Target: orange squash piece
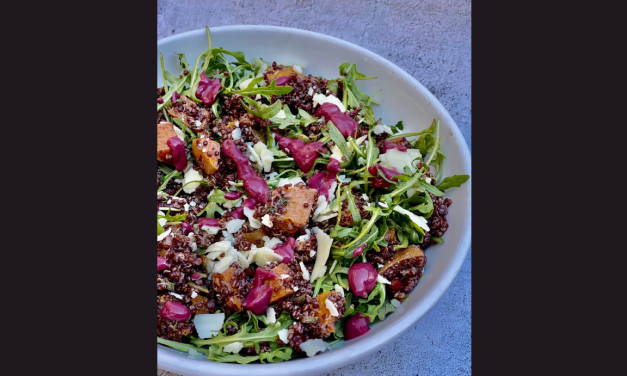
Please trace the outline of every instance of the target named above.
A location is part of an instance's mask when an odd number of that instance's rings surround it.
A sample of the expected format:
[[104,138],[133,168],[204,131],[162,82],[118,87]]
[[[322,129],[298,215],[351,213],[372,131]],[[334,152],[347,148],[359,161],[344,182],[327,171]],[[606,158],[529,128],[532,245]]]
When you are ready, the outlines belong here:
[[294,71],[293,67],[285,67],[283,68],[275,71],[270,68],[267,72],[267,79],[271,82],[277,78],[279,77],[295,75],[303,77],[307,77],[303,74],[297,73],[298,72]]
[[204,138],[196,138],[192,144],[192,152],[198,164],[206,175],[210,175],[214,173],[218,170],[220,157],[220,145],[215,141]]
[[[289,187],[283,198],[288,199],[284,212],[277,215],[273,221],[273,225],[291,235],[304,228],[308,223],[316,197],[317,190],[306,187],[292,187]],[[273,195],[278,193],[277,191],[273,191]],[[307,207],[303,207],[305,203],[308,203]]]
[[167,144],[167,141],[172,137],[177,137],[172,124],[167,122],[163,123],[157,123],[157,157],[158,161],[165,162],[173,165],[171,157],[168,161],[167,156],[171,154],[171,150]]
[[280,277],[283,274],[290,274],[290,268],[282,263],[271,270],[276,273],[276,278],[265,280],[264,284],[273,288],[270,304],[272,304],[294,293],[294,290],[284,285],[285,280]]
[[378,274],[382,275],[392,266],[397,263],[407,259],[424,257],[424,253],[422,249],[416,245],[410,245],[410,246],[396,253],[394,257],[386,262],[383,267],[379,270]]
[[263,247],[265,243],[263,239],[262,238],[267,235],[263,229],[259,229],[249,233],[242,233],[242,237],[259,248]]
[[225,287],[233,294],[226,303],[230,308],[238,312],[241,312],[243,308],[241,299],[236,296],[240,293],[236,287],[235,274],[236,268],[231,266],[226,270],[222,273],[216,273],[211,276],[214,283],[219,287]]

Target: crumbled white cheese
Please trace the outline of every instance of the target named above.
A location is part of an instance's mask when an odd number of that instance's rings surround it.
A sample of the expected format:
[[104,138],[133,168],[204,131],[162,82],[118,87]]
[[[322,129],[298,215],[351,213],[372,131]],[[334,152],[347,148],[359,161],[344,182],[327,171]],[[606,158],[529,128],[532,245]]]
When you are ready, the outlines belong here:
[[325,305],[328,310],[330,311],[330,315],[335,317],[339,316],[339,313],[336,307],[333,303],[332,301],[328,300],[328,297],[325,301]]
[[379,269],[384,267],[384,265],[382,264],[377,264]]
[[277,175],[278,177],[278,173],[277,172],[273,172],[264,176],[268,180],[274,180]]
[[274,308],[270,307],[269,309],[268,307],[266,314],[268,323],[272,324],[276,323],[276,313]]
[[285,279],[290,278],[290,275],[288,274],[281,274],[280,277],[280,279]]
[[193,169],[189,169],[185,174],[183,183],[184,187],[183,189],[185,193],[190,194],[194,192],[199,185],[200,187],[200,182],[202,182],[203,178],[201,174],[197,171]]
[[293,290],[295,291],[293,292],[297,292],[299,290],[298,286],[294,286]]
[[158,242],[161,241],[167,237],[171,233],[172,229],[170,228],[160,235],[157,236],[157,240]]
[[250,154],[249,159],[254,162],[254,166],[257,170],[261,171],[270,172],[272,163],[274,160],[274,155],[267,147],[264,143],[260,142],[251,147],[252,143],[247,143],[247,148]]
[[296,242],[300,242],[305,243],[310,240],[310,235],[308,234],[306,234],[301,236],[296,239]]
[[262,224],[266,226],[271,228],[273,227],[273,223],[270,218],[269,214],[267,214],[262,217]]
[[192,299],[196,297],[197,296],[198,296],[197,292],[196,291],[192,291],[191,297]]
[[390,284],[390,281],[383,277],[384,276],[378,275],[377,278],[377,282],[384,284]]
[[312,258],[316,255],[316,251],[315,250],[311,250],[310,253],[310,258]]
[[245,220],[241,219],[232,219],[232,220],[228,222],[226,226],[226,230],[231,234],[236,233],[240,230],[242,226],[245,222]]
[[288,339],[289,330],[287,329],[283,329],[277,332],[279,339],[281,339],[281,341],[287,344],[289,342]]
[[302,343],[300,346],[302,350],[306,353],[308,357],[311,357],[315,355],[320,352],[323,352],[327,350],[327,347],[322,339],[318,338],[319,339],[311,339],[307,341]]
[[240,140],[241,138],[241,130],[238,128],[237,128],[233,130],[231,134],[234,141],[235,140]]
[[293,64],[292,69],[299,74],[303,74],[303,72],[302,68],[298,65],[294,65]]
[[239,351],[243,348],[243,344],[239,342],[234,342],[234,343],[224,346],[223,351],[225,352],[229,352],[234,354],[239,353]]
[[335,284],[334,288],[336,292],[342,296],[346,296],[344,294],[344,290],[339,284]]
[[314,91],[312,87],[310,87],[308,91],[308,95],[311,96],[312,96]]
[[302,261],[300,262],[300,266],[303,276],[303,277],[305,280],[309,280],[310,279],[310,275],[308,271]]

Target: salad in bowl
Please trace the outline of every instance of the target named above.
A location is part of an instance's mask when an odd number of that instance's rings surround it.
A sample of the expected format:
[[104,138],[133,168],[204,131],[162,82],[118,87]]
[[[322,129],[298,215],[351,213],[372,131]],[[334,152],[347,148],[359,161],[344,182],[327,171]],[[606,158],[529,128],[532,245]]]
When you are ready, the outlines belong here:
[[377,79],[360,73],[353,62],[340,64],[337,78],[306,75],[306,67],[257,59],[247,60],[244,53],[214,47],[207,28],[208,49],[190,62],[184,53],[177,53],[182,74],[175,76],[160,66],[164,84],[157,92],[157,342],[197,357],[219,362],[278,362],[300,357],[310,357],[331,349],[330,345],[338,341],[349,341],[366,333],[372,325],[397,309],[420,281],[427,263],[426,249],[446,239],[448,209],[452,203],[444,194],[469,180],[469,175],[441,176],[445,157],[440,148],[441,136],[438,118],[418,132],[404,133],[403,121],[390,126],[374,116],[377,93],[367,94],[358,88],[357,81]]

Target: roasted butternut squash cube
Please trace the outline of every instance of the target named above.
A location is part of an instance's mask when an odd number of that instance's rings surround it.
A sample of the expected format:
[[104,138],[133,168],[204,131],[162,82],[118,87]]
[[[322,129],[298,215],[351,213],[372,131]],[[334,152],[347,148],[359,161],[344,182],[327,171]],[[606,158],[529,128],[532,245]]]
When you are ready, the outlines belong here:
[[329,310],[326,306],[325,302],[327,298],[330,294],[338,294],[332,291],[322,293],[316,297],[319,307],[315,312],[315,314],[321,324],[325,325],[327,330],[331,333],[335,331],[335,322],[341,319],[341,315],[339,316],[332,316]]
[[[316,199],[317,190],[306,187],[293,187],[288,188],[283,197],[287,202],[284,210],[273,219],[273,226],[292,235],[306,226],[308,222]],[[279,194],[280,187],[271,192],[274,197]],[[309,204],[305,208],[305,203]]]
[[287,274],[291,276],[290,271],[292,270],[286,265],[282,263],[271,270],[276,273],[276,278],[267,280],[264,283],[264,284],[273,288],[270,304],[272,304],[294,293],[294,290],[290,286],[286,286],[286,281],[289,279],[281,279],[281,275]]
[[237,279],[236,275],[237,269],[232,266],[226,270],[222,273],[216,273],[211,276],[214,284],[219,288],[226,287],[229,293],[227,298],[226,296],[226,305],[237,312],[241,312],[243,308],[242,305],[242,300],[240,297],[240,292],[237,286]]
[[267,74],[267,78],[269,82],[271,82],[277,78],[280,77],[286,76],[297,75],[302,77],[306,77],[305,75],[297,73],[298,72],[294,71],[293,67],[285,67],[281,69],[275,71],[271,69],[273,68],[268,69]]
[[249,233],[242,233],[242,237],[259,248],[263,247],[265,243],[263,239],[262,238],[267,235],[263,229],[259,229]]
[[171,150],[167,144],[167,141],[172,137],[177,137],[172,124],[167,122],[163,123],[157,123],[157,157],[158,161],[164,162],[172,164],[172,158],[168,159],[167,156],[171,154]]
[[170,115],[181,120],[187,127],[196,133],[199,133],[205,130],[210,123],[211,119],[211,113],[207,110],[198,106],[197,104],[185,96],[182,96],[180,101],[174,104],[168,112]]
[[206,175],[210,175],[216,172],[218,169],[220,157],[220,145],[215,141],[205,138],[196,138],[192,144],[192,152],[198,164]]
[[422,249],[416,245],[410,245],[410,246],[396,253],[394,257],[386,262],[383,267],[379,270],[378,274],[383,275],[389,268],[398,263],[402,261],[414,258],[423,258],[425,257],[424,253]]
[[214,313],[208,308],[209,299],[205,297],[200,295],[196,295],[192,300],[192,304],[196,307],[197,307],[196,314],[205,314]]
[[396,242],[397,240],[395,232],[395,228],[389,228],[386,232],[384,236],[384,240],[385,240],[388,242]]

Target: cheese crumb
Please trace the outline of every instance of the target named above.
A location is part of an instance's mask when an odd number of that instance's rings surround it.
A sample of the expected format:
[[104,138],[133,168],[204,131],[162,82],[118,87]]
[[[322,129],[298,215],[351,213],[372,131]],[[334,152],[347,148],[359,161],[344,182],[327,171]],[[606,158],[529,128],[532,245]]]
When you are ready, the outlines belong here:
[[328,297],[325,301],[325,305],[326,307],[330,312],[331,316],[337,317],[338,315],[339,317],[339,313],[332,301],[328,300]]
[[269,214],[266,214],[262,219],[262,224],[266,225],[266,226],[271,228],[273,227],[273,223],[270,219],[270,218]]
[[310,276],[309,272],[308,271],[302,261],[300,262],[300,266],[303,276],[303,277],[305,280],[309,280]]

